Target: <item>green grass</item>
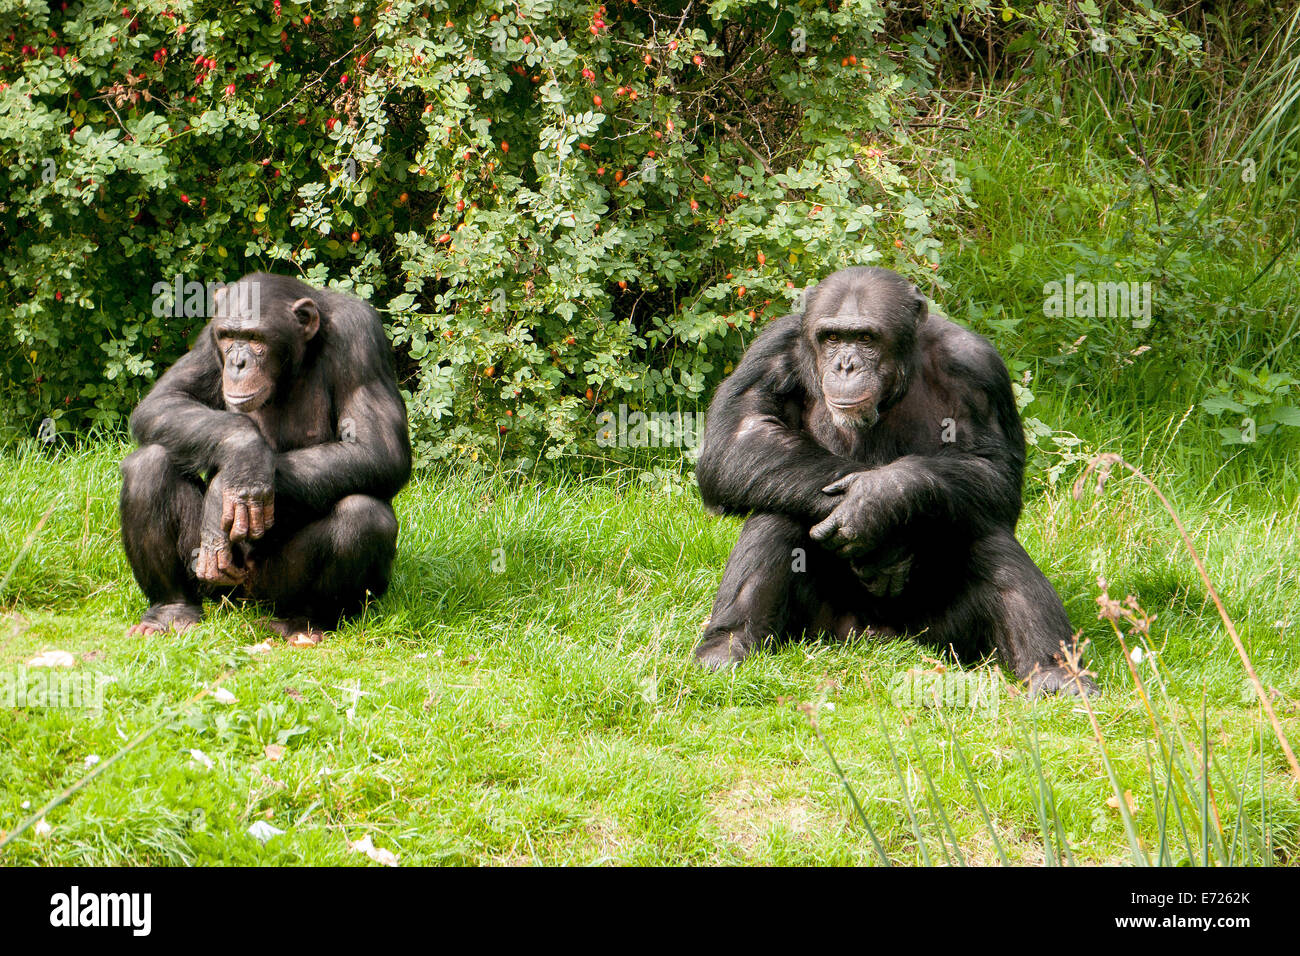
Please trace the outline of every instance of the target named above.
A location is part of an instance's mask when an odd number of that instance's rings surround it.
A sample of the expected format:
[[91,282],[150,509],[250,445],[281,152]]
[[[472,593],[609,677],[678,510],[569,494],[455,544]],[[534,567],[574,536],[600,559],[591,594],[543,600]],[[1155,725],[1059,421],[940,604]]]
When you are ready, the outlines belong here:
[[[406,863],[875,863],[872,840],[813,730],[810,714],[861,803],[867,822],[893,863],[997,863],[1000,848],[1011,862],[1129,863],[1142,853],[1169,862],[1203,859],[1202,733],[1211,752],[1211,860],[1294,862],[1300,837],[1300,801],[1279,747],[1250,697],[1237,655],[1169,523],[1137,481],[1115,477],[1103,495],[1076,501],[1060,486],[1030,500],[1019,533],[1092,643],[1088,658],[1105,691],[1093,706],[1115,776],[1136,798],[1131,841],[1086,711],[1075,700],[1028,701],[1003,682],[995,710],[898,707],[890,688],[908,668],[933,669],[937,660],[912,642],[789,643],[718,676],[697,670],[690,657],[739,523],[706,516],[694,490],[654,490],[630,473],[548,484],[420,476],[396,502],[403,529],[391,593],[316,649],[246,653],[270,634],[258,609],[210,606],[205,623],[187,633],[143,640],[123,636],[144,608],[120,549],[116,507],[118,446],[103,444],[56,457],[18,450],[0,457],[0,576],[12,565],[46,509],[54,508],[0,595],[0,668],[9,673],[49,648],[76,655],[75,671],[109,676],[102,715],[42,707],[0,708],[0,830],[10,831],[38,808],[156,723],[162,726],[47,815],[48,834],[28,830],[0,851],[5,864],[366,864],[347,844],[367,834]],[[1300,681],[1297,483],[1242,480],[1248,470],[1174,481],[1167,424],[1115,440],[1168,484],[1292,740],[1300,740]],[[1109,623],[1097,620],[1098,574],[1117,598],[1131,592],[1154,614],[1151,658],[1138,667],[1155,700],[1153,725]],[[235,703],[190,699],[224,674]],[[260,819],[286,832],[263,845],[246,832]],[[996,662],[970,663],[970,672],[999,680]],[[1176,758],[1161,756],[1155,725],[1175,744]]]

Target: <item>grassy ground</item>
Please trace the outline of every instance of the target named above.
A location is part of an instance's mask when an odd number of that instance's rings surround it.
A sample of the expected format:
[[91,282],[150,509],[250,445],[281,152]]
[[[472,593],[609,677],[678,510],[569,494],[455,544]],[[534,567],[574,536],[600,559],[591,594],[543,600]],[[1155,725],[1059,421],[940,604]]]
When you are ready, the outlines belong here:
[[[6,862],[64,864],[367,863],[348,843],[366,836],[405,863],[877,863],[872,833],[893,862],[1129,862],[1148,853],[1153,860],[1294,861],[1300,839],[1300,799],[1218,616],[1153,497],[1132,480],[1113,479],[1104,494],[1075,503],[1062,485],[1030,500],[1020,533],[1085,632],[1104,693],[1093,705],[1098,732],[1077,700],[1026,701],[991,662],[974,663],[957,678],[994,681],[996,706],[920,708],[898,693],[902,674],[945,666],[912,643],[789,643],[722,675],[702,673],[689,660],[738,524],[705,515],[694,491],[615,477],[550,485],[420,478],[397,501],[402,533],[392,592],[317,649],[248,651],[271,634],[255,609],[212,606],[203,625],[186,634],[138,641],[122,634],[144,608],[120,550],[116,508],[118,447],[102,445],[57,459],[13,451],[0,459],[0,575],[11,566],[46,509],[54,509],[0,595],[0,666],[8,675],[51,648],[75,656],[74,672],[108,676],[102,714],[34,706],[0,708],[0,831],[8,830],[91,771],[97,777],[0,852]],[[1236,472],[1171,489],[1292,739],[1300,741],[1300,660],[1294,616],[1299,599],[1297,482],[1256,482]],[[1109,623],[1096,618],[1099,573],[1115,598],[1132,592],[1154,614],[1150,655],[1136,667],[1154,701],[1149,714]],[[1170,469],[1156,429],[1128,437],[1158,477]],[[864,824],[813,729],[815,723],[865,810]],[[1135,805],[1131,835],[1102,757]],[[220,677],[235,701],[189,700]],[[259,820],[285,832],[263,844],[247,832]],[[1203,739],[1211,752],[1210,788],[1202,786]],[[113,763],[112,757],[155,724],[155,731]]]

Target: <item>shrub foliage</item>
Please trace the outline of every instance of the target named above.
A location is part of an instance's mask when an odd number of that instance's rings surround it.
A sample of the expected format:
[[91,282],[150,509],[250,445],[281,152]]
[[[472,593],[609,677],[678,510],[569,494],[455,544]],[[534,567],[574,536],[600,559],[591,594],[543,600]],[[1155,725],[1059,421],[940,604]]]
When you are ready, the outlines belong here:
[[600,410],[696,408],[766,321],[789,310],[805,286],[844,264],[875,263],[898,269],[934,290],[946,231],[968,199],[959,157],[936,155],[914,139],[935,105],[931,78],[952,17],[981,11],[996,23],[987,3],[939,3],[911,21],[870,0],[642,0],[638,2],[337,0],[116,0],[0,0],[0,189],[3,435],[32,434],[47,417],[61,430],[120,423],[144,388],[187,347],[205,319],[171,300],[175,282],[229,281],[257,267],[353,289],[383,311],[398,352],[420,457],[526,467],[569,451],[595,450]]

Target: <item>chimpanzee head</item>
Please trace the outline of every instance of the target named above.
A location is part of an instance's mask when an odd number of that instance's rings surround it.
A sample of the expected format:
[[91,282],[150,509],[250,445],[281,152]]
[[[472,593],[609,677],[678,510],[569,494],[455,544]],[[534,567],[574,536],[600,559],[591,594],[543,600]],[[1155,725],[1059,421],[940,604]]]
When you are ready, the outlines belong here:
[[855,267],[838,271],[819,283],[809,295],[801,326],[810,355],[810,367],[804,370],[814,394],[821,395],[837,425],[868,428],[875,424],[882,410],[904,395],[915,361],[917,327],[929,309],[925,297],[902,276],[883,268]]
[[290,384],[301,367],[310,342],[320,329],[321,317],[310,287],[288,277],[255,273],[219,290],[214,297],[215,315],[210,328],[222,366],[222,393],[227,409],[250,414],[274,399],[278,390]]

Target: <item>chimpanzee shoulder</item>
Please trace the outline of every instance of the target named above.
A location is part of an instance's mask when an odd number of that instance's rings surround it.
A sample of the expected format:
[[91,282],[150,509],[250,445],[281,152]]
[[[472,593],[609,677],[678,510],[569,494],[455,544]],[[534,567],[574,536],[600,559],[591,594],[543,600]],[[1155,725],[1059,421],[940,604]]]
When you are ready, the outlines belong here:
[[961,404],[982,438],[995,438],[997,450],[1018,475],[1022,472],[1025,454],[1023,433],[1007,367],[996,347],[983,336],[962,327],[942,316],[932,313],[923,321],[918,338],[923,358],[922,373],[931,392]]
[[986,388],[1009,387],[1009,374],[1002,358],[995,347],[984,337],[959,325],[936,313],[930,313],[917,330],[921,351],[934,366],[936,371]]
[[773,394],[785,395],[803,388],[799,358],[805,353],[802,341],[802,315],[790,314],[775,320],[757,336],[747,349],[733,376],[738,392],[762,382]]

